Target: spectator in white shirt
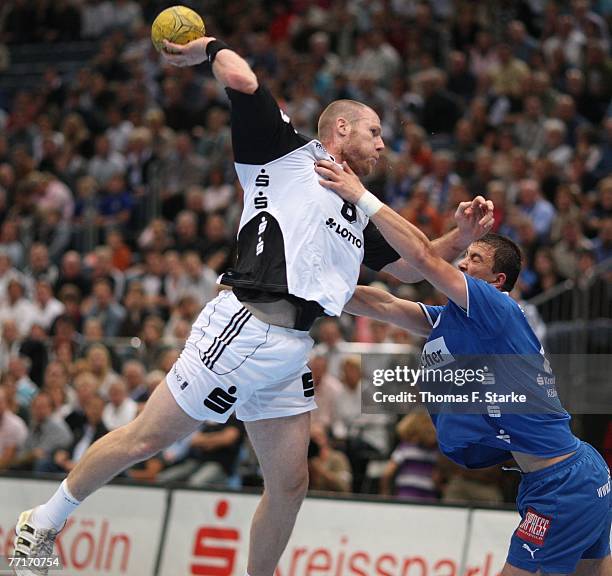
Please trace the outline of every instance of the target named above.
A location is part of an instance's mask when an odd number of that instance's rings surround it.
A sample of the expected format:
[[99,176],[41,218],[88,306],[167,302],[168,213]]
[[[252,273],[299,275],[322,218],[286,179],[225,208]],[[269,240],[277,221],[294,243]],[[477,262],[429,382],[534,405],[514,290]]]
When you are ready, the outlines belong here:
[[14,278],[9,281],[7,289],[7,299],[0,306],[0,324],[7,320],[12,320],[16,322],[21,336],[27,336],[36,318],[36,311],[33,304],[24,297],[24,287],[21,281],[16,278]]
[[109,179],[118,174],[124,174],[126,167],[126,162],[124,157],[121,153],[111,150],[109,139],[106,135],[99,135],[95,141],[95,154],[89,162],[88,169],[88,174],[92,176],[97,181],[100,186],[105,186]]
[[198,253],[194,251],[189,251],[184,254],[183,261],[184,273],[179,282],[179,293],[181,297],[189,295],[194,297],[199,301],[201,306],[203,306],[217,295],[216,273],[210,268],[203,263]]
[[97,392],[105,398],[108,397],[110,386],[119,379],[118,374],[113,370],[110,353],[107,347],[98,342],[91,345],[86,352],[86,359],[89,370],[97,381]]
[[129,396],[137,402],[144,402],[148,396],[148,388],[146,382],[146,372],[143,363],[138,360],[127,360],[122,367],[122,376],[127,384]]
[[41,279],[36,282],[35,289],[35,299],[34,308],[36,312],[36,323],[40,325],[44,330],[48,332],[55,319],[65,311],[65,306],[59,300],[54,297],[52,287],[49,281],[45,279]]
[[361,381],[362,377],[361,360],[359,356],[347,356],[342,363],[342,389],[336,400],[336,421],[332,424],[332,429],[334,438],[344,443],[344,448],[353,469],[353,491],[357,493],[361,490],[368,462],[373,458],[383,458],[388,455],[389,445],[389,433],[388,426],[390,422],[389,416],[385,414],[362,414],[361,403]]
[[569,163],[573,156],[573,149],[565,142],[566,132],[566,128],[563,122],[557,119],[549,119],[544,122],[545,138],[544,154],[558,169],[563,170]]
[[130,422],[136,417],[137,411],[137,403],[128,396],[126,383],[120,379],[111,384],[108,392],[109,402],[104,408],[102,420],[108,430],[113,430],[122,426]]
[[523,179],[519,184],[519,210],[529,218],[535,229],[539,238],[543,240],[547,239],[556,213],[552,204],[545,199],[542,195],[539,182],[536,179]]
[[327,359],[327,369],[330,374],[336,378],[340,378],[342,374],[342,368],[343,354],[340,349],[345,340],[340,329],[338,318],[326,317],[318,321],[318,337],[317,339],[319,343],[313,351],[324,353]]

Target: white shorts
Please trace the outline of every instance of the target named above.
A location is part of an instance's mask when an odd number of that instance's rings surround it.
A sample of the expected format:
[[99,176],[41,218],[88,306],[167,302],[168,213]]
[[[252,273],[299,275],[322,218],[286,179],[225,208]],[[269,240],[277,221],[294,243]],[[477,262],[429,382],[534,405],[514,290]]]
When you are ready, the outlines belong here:
[[296,415],[316,408],[312,375],[307,365],[308,355],[314,343],[308,332],[274,326],[256,319],[230,291],[223,291],[205,307],[193,325],[191,333],[179,358],[166,377],[167,384],[179,406],[193,419],[225,422],[234,410],[239,420],[248,421]]

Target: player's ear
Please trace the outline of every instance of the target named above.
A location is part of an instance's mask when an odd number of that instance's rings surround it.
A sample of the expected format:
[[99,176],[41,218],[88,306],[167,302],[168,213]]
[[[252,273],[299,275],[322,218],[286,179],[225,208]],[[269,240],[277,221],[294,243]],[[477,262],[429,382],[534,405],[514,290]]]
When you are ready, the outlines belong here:
[[500,290],[502,290],[506,282],[506,277],[505,273],[501,272],[503,273],[498,273],[497,272],[495,281],[493,283],[496,288]]
[[337,133],[341,136],[347,136],[350,132],[350,123],[346,118],[342,117],[338,117],[336,120],[336,127]]

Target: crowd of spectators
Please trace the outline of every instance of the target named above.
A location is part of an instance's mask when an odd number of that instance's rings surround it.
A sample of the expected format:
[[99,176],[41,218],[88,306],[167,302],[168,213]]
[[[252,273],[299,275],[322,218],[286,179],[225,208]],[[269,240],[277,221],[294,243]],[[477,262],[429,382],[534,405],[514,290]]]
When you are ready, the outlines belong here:
[[[95,439],[134,418],[149,395],[175,361],[200,309],[217,293],[216,278],[232,260],[243,195],[233,168],[227,96],[206,65],[195,68],[164,67],[149,40],[150,23],[165,3],[153,0],[10,0],[0,6],[0,64],[10,69],[11,54],[27,44],[82,42],[95,46],[95,56],[71,72],[60,72],[59,60],[41,72],[38,84],[0,93],[0,468],[66,473]],[[380,114],[386,148],[367,186],[433,239],[451,228],[457,203],[480,194],[495,201],[495,229],[519,242],[526,258],[515,297],[526,301],[566,281],[587,282],[612,255],[612,69],[609,2],[522,0],[517,1],[411,0],[210,0],[203,15],[208,29],[246,57],[261,81],[269,87],[298,130],[314,137],[319,113],[332,99],[353,98],[369,105]],[[434,442],[417,414],[396,426],[393,418],[360,415],[360,363],[340,352],[341,341],[419,343],[406,333],[383,323],[345,318],[319,322],[312,366],[320,408],[316,415],[309,461],[313,488],[345,491],[370,489],[371,461],[390,461],[380,474],[382,491],[411,497],[499,499],[497,471],[469,476],[439,462]],[[239,484],[252,472],[242,424],[232,419],[224,427],[205,423],[200,431],[126,473],[136,480]],[[411,288],[364,270],[361,282],[384,281],[393,292],[438,304],[441,297],[424,284]],[[603,290],[602,310],[611,311],[610,291]],[[423,475],[415,482],[411,464]],[[545,322],[560,319],[547,312]]]

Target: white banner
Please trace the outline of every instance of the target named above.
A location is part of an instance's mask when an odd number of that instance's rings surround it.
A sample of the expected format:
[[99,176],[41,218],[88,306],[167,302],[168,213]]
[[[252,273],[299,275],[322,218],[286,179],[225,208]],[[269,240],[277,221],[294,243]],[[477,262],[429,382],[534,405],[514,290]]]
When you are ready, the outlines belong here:
[[[97,491],[81,505],[58,536],[55,551],[64,567],[71,574],[83,574],[94,576],[153,576],[166,507],[166,490],[135,487],[109,486]],[[0,479],[0,555],[5,557],[12,551],[15,523],[20,513],[47,500],[59,486],[59,482],[13,479]]]
[[[460,562],[465,540],[468,513],[466,509],[381,503],[376,503],[308,498],[302,507],[292,537],[279,565],[276,576],[459,576]],[[160,576],[243,576],[246,568],[250,522],[259,498],[254,496],[186,491],[175,491],[173,501]],[[482,568],[479,557],[474,557],[475,567]]]
[[505,563],[512,534],[519,524],[520,516],[517,512],[490,510],[473,510],[471,534],[469,535],[468,566],[477,565],[483,566],[483,571],[471,573],[467,570],[464,576],[497,576],[501,571]]

